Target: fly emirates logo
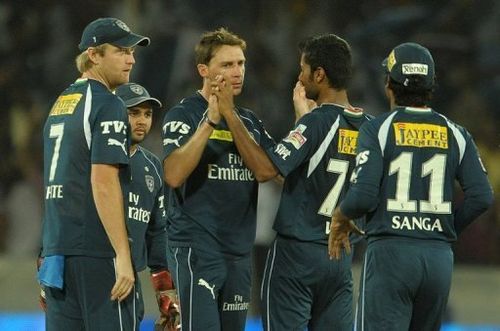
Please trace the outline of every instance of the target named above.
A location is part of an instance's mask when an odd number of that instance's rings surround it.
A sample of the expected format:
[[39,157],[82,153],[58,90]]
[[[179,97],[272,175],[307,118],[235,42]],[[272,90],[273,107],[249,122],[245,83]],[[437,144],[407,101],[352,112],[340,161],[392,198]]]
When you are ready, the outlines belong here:
[[242,158],[238,155],[233,153],[228,153],[227,158],[227,162],[228,166],[222,166],[218,164],[208,164],[208,178],[214,180],[242,181],[254,181],[255,179],[253,173],[249,169],[244,166]]
[[151,214],[151,212],[142,208],[141,207],[139,203],[140,203],[140,195],[129,192],[129,198],[128,215],[128,219],[130,219],[138,221],[145,223],[149,223]]

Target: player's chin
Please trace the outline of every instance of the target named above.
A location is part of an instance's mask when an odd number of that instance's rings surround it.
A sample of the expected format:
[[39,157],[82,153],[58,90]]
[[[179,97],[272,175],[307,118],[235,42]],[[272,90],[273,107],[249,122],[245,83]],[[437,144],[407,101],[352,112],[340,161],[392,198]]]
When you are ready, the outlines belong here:
[[232,86],[233,90],[233,95],[235,95],[236,96],[241,94],[242,93],[243,85],[234,85]]
[[124,84],[128,83],[130,80],[130,71],[124,71],[121,76],[120,78],[121,82],[121,85]]
[[135,143],[140,143],[144,140],[145,136],[145,134],[143,133],[136,133],[134,132],[131,137],[132,142]]

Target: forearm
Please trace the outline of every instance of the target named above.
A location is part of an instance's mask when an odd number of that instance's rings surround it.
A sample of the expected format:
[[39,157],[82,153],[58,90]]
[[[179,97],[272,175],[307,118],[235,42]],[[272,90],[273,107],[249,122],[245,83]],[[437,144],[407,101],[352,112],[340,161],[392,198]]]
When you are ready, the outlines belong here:
[[130,256],[130,250],[125,222],[123,196],[118,174],[118,167],[114,165],[92,164],[91,181],[93,196],[98,214],[107,235],[114,250],[117,255]]
[[346,196],[339,206],[339,208],[343,215],[344,215],[350,219],[355,219],[360,217],[373,210],[377,207],[378,203],[378,190],[375,188],[370,188],[367,184],[360,187],[361,185],[356,186],[352,186],[349,190]]
[[489,189],[477,194],[477,195],[466,197],[464,201],[454,213],[454,220],[455,230],[458,235],[469,225],[478,217],[486,211],[490,206],[493,202],[493,193],[491,189]]
[[246,128],[239,117],[233,110],[224,114],[224,117],[228,126],[231,131],[235,144],[245,164],[254,174],[258,182],[263,182],[272,179],[278,175],[278,171],[262,147],[255,141]]
[[208,123],[203,122],[197,130],[189,140],[189,141],[173,152],[165,159],[163,164],[164,178],[167,184],[171,187],[176,188],[181,186],[197,166],[206,147],[209,138],[213,130],[213,128]]

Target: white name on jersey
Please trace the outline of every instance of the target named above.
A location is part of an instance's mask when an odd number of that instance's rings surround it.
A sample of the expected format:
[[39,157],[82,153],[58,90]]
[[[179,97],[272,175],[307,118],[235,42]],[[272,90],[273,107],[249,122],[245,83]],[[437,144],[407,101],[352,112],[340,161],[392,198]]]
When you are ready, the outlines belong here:
[[416,230],[433,231],[444,232],[442,227],[441,222],[437,217],[434,221],[433,219],[426,217],[416,217],[412,216],[412,217],[396,215],[392,219],[392,228],[396,230],[409,230],[413,231]]
[[63,198],[63,185],[50,185],[46,187],[46,194],[45,198],[46,200],[51,199],[58,199]]

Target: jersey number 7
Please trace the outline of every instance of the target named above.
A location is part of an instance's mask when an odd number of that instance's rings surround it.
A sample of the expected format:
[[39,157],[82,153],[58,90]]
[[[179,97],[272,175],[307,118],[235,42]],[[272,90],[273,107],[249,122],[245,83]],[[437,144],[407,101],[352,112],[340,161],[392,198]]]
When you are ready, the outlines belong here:
[[[345,183],[349,167],[349,162],[344,160],[330,158],[327,168],[327,172],[339,174],[338,178],[318,210],[318,214],[331,218],[331,217],[336,206],[344,184]],[[326,222],[325,233],[329,235],[330,229],[330,220]]]

